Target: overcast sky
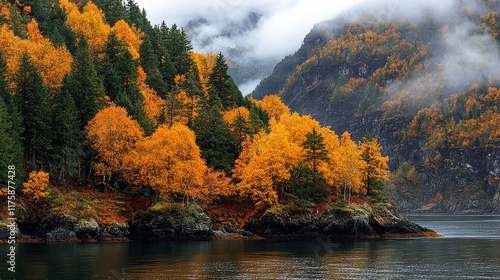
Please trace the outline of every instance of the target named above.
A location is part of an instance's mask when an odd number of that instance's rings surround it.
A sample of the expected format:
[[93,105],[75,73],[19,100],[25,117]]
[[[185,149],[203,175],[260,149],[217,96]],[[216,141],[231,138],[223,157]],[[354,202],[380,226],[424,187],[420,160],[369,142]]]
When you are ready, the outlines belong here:
[[[196,38],[192,38],[195,51],[211,51],[215,52],[224,51],[226,47],[244,47],[258,57],[282,57],[295,51],[299,48],[305,36],[317,22],[331,19],[344,10],[363,0],[272,0],[204,0],[136,0],[141,8],[145,8],[149,18],[153,24],[158,24],[164,20],[169,26],[175,23],[179,26],[186,26],[189,21],[204,18],[207,22],[199,30],[199,34]],[[260,16],[257,25],[253,28],[237,35],[233,34],[229,37],[221,33],[232,27],[243,25],[251,12]],[[212,38],[207,46],[206,38]]]

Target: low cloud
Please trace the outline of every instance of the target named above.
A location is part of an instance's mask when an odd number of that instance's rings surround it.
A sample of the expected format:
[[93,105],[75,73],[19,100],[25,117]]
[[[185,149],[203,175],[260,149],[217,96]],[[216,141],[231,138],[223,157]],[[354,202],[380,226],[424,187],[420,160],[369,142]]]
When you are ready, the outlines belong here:
[[[171,0],[163,1],[139,0],[138,3],[140,7],[145,9],[152,24],[159,24],[164,20],[168,26],[175,24],[186,29],[191,38],[193,47],[195,52],[211,51],[215,53],[221,52],[232,62],[239,65],[240,70],[250,65],[255,67],[255,61],[268,61],[260,73],[246,73],[247,77],[242,74],[236,74],[235,80],[240,86],[256,84],[255,80],[260,80],[271,73],[272,69],[269,64],[273,65],[287,55],[292,54],[299,48],[304,38],[316,23],[333,18],[362,0],[347,1],[337,0],[278,0],[274,1],[260,0],[245,1],[241,0],[225,0],[203,1],[188,0],[182,1]],[[246,89],[246,93],[251,92]]]

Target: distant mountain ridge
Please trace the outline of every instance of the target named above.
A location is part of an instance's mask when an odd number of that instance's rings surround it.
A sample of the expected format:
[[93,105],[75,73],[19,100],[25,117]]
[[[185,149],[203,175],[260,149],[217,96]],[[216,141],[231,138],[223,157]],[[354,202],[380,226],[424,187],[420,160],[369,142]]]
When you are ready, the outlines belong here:
[[338,134],[348,130],[358,141],[368,132],[382,144],[384,153],[390,156],[391,182],[388,187],[392,198],[403,212],[470,213],[500,213],[500,128],[500,116],[497,111],[500,101],[499,65],[500,17],[497,12],[500,7],[499,1],[458,1],[444,14],[428,12],[419,19],[382,20],[378,17],[367,15],[355,19],[336,19],[319,24],[305,37],[302,47],[293,55],[287,56],[275,68],[273,74],[261,82],[251,95],[257,99],[273,94],[279,95],[290,109],[304,115],[310,115],[325,126],[331,126]]

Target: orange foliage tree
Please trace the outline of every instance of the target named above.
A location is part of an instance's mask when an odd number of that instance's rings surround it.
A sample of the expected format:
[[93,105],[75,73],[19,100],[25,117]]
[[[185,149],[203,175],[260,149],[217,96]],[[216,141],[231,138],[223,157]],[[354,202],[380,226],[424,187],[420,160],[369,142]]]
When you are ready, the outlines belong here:
[[266,111],[271,119],[279,119],[281,115],[286,114],[290,114],[290,109],[282,102],[281,98],[276,95],[269,95],[264,97],[261,101],[251,98],[251,101],[255,103],[257,107],[258,107]]
[[97,6],[90,1],[85,6],[81,14],[76,4],[67,0],[60,0],[60,7],[65,11],[67,18],[66,23],[78,37],[83,35],[88,44],[90,53],[95,57],[103,50],[108,38],[109,33],[111,30],[110,26],[106,24],[104,14]]
[[204,91],[206,95],[208,91],[208,89],[206,85],[208,81],[209,77],[209,76],[212,72],[214,65],[215,67],[215,62],[217,58],[217,55],[212,52],[199,53],[191,52],[191,57],[197,68],[199,76],[200,81]]
[[117,38],[128,45],[128,48],[134,59],[138,59],[140,56],[138,51],[140,46],[143,41],[145,34],[135,27],[136,26],[131,27],[123,20],[118,20],[112,28],[111,31],[115,31],[117,35]]
[[28,182],[23,183],[24,188],[24,193],[31,196],[31,199],[36,202],[38,202],[42,199],[50,197],[49,196],[48,188],[49,184],[49,173],[42,171],[34,171],[29,174]]
[[357,145],[352,141],[348,132],[345,132],[341,137],[341,146],[337,149],[339,153],[338,159],[339,159],[338,163],[341,170],[343,176],[344,194],[344,200],[346,197],[347,191],[349,191],[349,197],[348,201],[350,202],[351,196],[353,192],[356,193],[358,192],[363,184],[362,180],[363,176],[362,171],[364,167],[363,161],[361,159],[361,151]]
[[13,77],[17,71],[19,66],[19,61],[24,51],[28,52],[31,62],[36,66],[44,80],[44,84],[49,87],[59,87],[62,83],[63,77],[71,71],[72,56],[65,46],[55,47],[49,39],[43,37],[40,33],[37,22],[33,20],[27,26],[29,38],[24,40],[15,35],[13,31],[8,29],[5,25],[1,27],[0,34],[0,48],[3,52],[4,57],[7,61],[7,66],[9,71],[9,75]]
[[278,194],[284,194],[286,180],[290,179],[290,170],[298,165],[305,160],[305,152],[302,144],[306,139],[306,134],[310,132],[313,127],[322,131],[318,122],[314,120],[309,116],[302,117],[295,113],[291,115],[283,114],[279,120],[271,122],[270,131],[269,133],[262,132],[256,135],[253,142],[251,144],[248,139],[242,143],[243,148],[239,158],[233,171],[233,177],[241,181],[236,185],[241,194],[250,196],[256,204],[272,205],[278,202]]
[[380,152],[382,148],[377,142],[376,140],[371,138],[371,137],[368,133],[363,139],[360,144],[361,154],[362,159],[364,162],[362,171],[363,175],[363,180],[366,190],[366,195],[369,195],[371,190],[383,185],[383,180],[388,180],[388,174],[389,174],[387,162],[389,161],[388,157],[382,157]]
[[104,181],[107,175],[109,180],[112,174],[120,172],[124,170],[125,159],[128,155],[135,147],[136,143],[144,137],[144,131],[137,122],[127,115],[127,110],[112,103],[110,106],[98,112],[95,117],[91,120],[86,128],[88,140],[98,155],[98,162],[94,164],[98,175],[103,175]]
[[167,125],[162,125],[149,137],[144,138],[137,142],[135,149],[131,151],[127,156],[124,175],[128,181],[137,185],[148,186],[159,192],[161,196],[167,196],[173,193],[178,193],[184,195],[185,200],[198,198],[205,199],[208,195],[207,185],[204,185],[204,177],[207,170],[205,162],[201,157],[200,150],[195,141],[195,134],[187,127],[179,123],[175,123],[170,127]]

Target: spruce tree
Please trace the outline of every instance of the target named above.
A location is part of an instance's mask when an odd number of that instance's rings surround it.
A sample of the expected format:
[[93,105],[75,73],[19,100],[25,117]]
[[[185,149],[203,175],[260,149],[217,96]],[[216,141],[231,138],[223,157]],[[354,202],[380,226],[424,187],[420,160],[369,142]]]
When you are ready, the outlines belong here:
[[121,0],[94,0],[94,3],[104,12],[107,23],[111,25],[112,26],[114,26],[116,22],[120,20],[124,20],[129,23],[128,15],[127,11]]
[[139,61],[133,58],[125,43],[118,39],[115,32],[111,32],[108,38],[104,51],[104,55],[101,61],[100,73],[103,77],[103,84],[112,102],[113,101],[119,106],[124,107],[131,116],[138,122],[148,135],[152,133],[154,125],[152,121],[147,116],[144,110],[143,105],[144,98],[140,90],[137,82]]
[[207,82],[208,88],[208,104],[211,106],[220,101],[224,109],[232,108],[237,107],[243,104],[243,98],[241,93],[236,85],[232,79],[227,73],[228,67],[222,54],[218,54],[215,64]]
[[104,99],[105,95],[105,91],[101,80],[99,77],[95,68],[93,59],[89,51],[88,46],[84,38],[80,37],[78,48],[73,60],[71,74],[65,79],[62,91],[70,93],[74,101],[75,106],[78,113],[79,125],[80,131],[87,125],[88,121],[92,119],[98,111],[104,107],[105,103]]
[[194,119],[193,124],[193,128],[196,134],[196,144],[201,148],[202,157],[207,161],[207,166],[212,167],[217,170],[223,170],[229,173],[233,167],[237,154],[236,141],[229,127],[229,124],[225,121],[221,112],[218,106],[209,107],[205,106],[198,111],[198,115]]
[[74,101],[68,90],[62,87],[57,94],[55,100],[54,114],[52,126],[52,130],[54,134],[53,143],[53,160],[58,170],[57,177],[59,182],[65,183],[65,176],[71,173],[75,169],[75,165],[80,162],[83,153],[82,150],[82,144],[84,140],[83,134],[79,127],[81,123],[79,119],[78,112]]
[[27,153],[31,170],[39,169],[43,164],[43,160],[48,158],[51,148],[51,139],[52,135],[50,117],[52,116],[51,111],[50,96],[47,88],[43,83],[43,79],[36,68],[31,62],[28,53],[24,52],[20,60],[19,68],[15,80],[15,92],[20,112],[23,117],[23,125],[25,130],[23,134],[24,144],[24,148]]
[[22,164],[22,145],[19,140],[13,132],[14,127],[6,106],[2,98],[0,98],[0,135],[3,135],[0,138],[0,169],[5,171],[0,174],[0,188],[6,188],[8,180],[9,181],[7,172],[9,166],[16,166],[16,181],[11,180],[17,185],[24,180],[24,168]]
[[[170,31],[165,22],[161,22],[163,23],[159,26],[155,26],[151,36],[150,35],[151,44],[160,63],[159,66],[159,71],[166,86],[165,90],[163,92],[159,92],[160,96],[164,98],[166,97],[166,93],[170,91],[174,83],[175,78],[178,73],[173,64],[171,55],[168,51],[168,35]],[[160,95],[163,93],[165,96]]]
[[250,123],[240,114],[238,114],[238,115],[234,121],[230,126],[232,128],[233,134],[236,140],[237,152],[237,158],[240,153],[241,153],[242,149],[242,144],[245,139],[247,135],[252,134],[252,130],[250,126]]
[[306,141],[304,141],[302,145],[306,150],[306,156],[305,161],[313,161],[313,171],[317,173],[317,165],[318,161],[322,160],[324,161],[328,160],[328,154],[326,150],[326,146],[324,143],[324,139],[321,134],[318,133],[314,127],[312,131],[306,134]]
[[316,190],[319,177],[319,173],[317,169],[317,165],[319,161],[328,161],[328,154],[326,149],[326,145],[324,143],[324,139],[322,135],[317,132],[314,127],[312,131],[306,134],[306,140],[302,144],[302,145],[306,151],[305,161],[312,161],[313,163],[312,171],[313,175],[313,186]]
[[182,28],[178,29],[177,25],[174,24],[168,31],[166,35],[167,50],[169,54],[174,67],[178,75],[185,75],[190,71],[193,64],[193,60],[191,58],[190,52],[192,49],[191,43],[188,36]]
[[157,92],[157,94],[163,98],[165,98],[166,94],[166,85],[161,74],[159,70],[160,63],[153,48],[149,37],[146,37],[140,46],[139,50],[140,58],[140,64],[143,69],[147,75],[146,82],[149,86]]
[[[3,58],[3,54],[0,50],[0,136],[0,170],[8,170],[8,166],[14,165],[16,168],[16,179],[14,182],[17,186],[24,180],[23,151],[22,139],[20,137],[23,130],[21,116],[17,110],[17,107],[14,98],[10,93],[7,76],[8,77],[7,63]],[[6,187],[7,177],[7,172],[3,172],[0,178],[1,187]]]

